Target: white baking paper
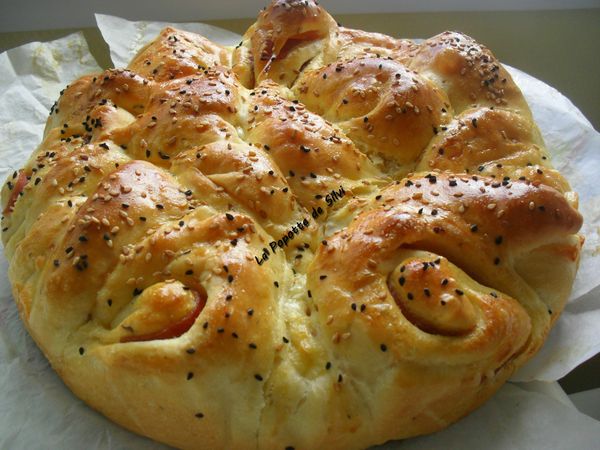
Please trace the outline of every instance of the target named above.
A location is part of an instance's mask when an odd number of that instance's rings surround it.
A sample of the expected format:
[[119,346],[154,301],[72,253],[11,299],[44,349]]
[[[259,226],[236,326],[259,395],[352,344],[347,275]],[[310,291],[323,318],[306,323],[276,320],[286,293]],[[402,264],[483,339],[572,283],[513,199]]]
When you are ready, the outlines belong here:
[[526,97],[552,157],[553,164],[569,181],[573,188],[579,195],[579,209],[584,218],[582,233],[586,240],[584,245],[579,269],[570,300],[540,352],[514,376],[512,380],[523,381],[538,380],[551,381],[560,379],[578,365],[600,352],[600,185],[598,177],[600,173],[600,135],[583,115],[568,99],[555,89],[517,69],[505,65]]
[[[13,301],[7,276],[7,264],[0,248],[0,421],[0,449],[84,448],[89,449],[163,449],[167,447],[131,433],[112,423],[80,401],[66,388],[22,326]],[[600,334],[597,330],[600,317],[600,288],[594,289],[598,284],[598,214],[600,210],[598,190],[589,174],[598,174],[599,135],[576,108],[558,92],[541,82],[515,69],[509,69],[527,97],[556,164],[580,194],[582,211],[585,217],[586,249],[572,299],[543,349],[533,361],[519,372],[518,379],[554,381],[600,350]],[[429,436],[387,444],[380,449],[444,449],[451,448],[528,449],[597,448],[600,441],[600,422],[578,412],[561,393],[558,383],[507,384],[480,409],[446,430]],[[80,33],[49,43],[34,43],[0,54],[0,179],[19,168],[39,142],[49,109],[63,87],[78,76],[98,70]],[[111,48],[111,55],[116,66],[124,66],[137,49],[154,37],[163,24],[132,22],[105,16],[97,16],[98,23]],[[214,27],[200,30],[208,37],[225,45],[239,42],[239,37],[227,32],[213,33]]]
[[163,28],[170,26],[182,30],[197,33],[225,46],[236,46],[241,40],[241,36],[227,30],[206,24],[193,22],[189,23],[175,23],[138,21],[134,22],[114,16],[99,14],[95,14],[96,21],[104,39],[109,46],[111,58],[115,67],[126,67],[130,61],[144,45],[153,40]]
[[51,105],[57,100],[60,91],[70,82],[83,74],[100,70],[99,66],[90,53],[82,33],[77,33],[49,43],[32,43],[0,53],[0,129],[0,182],[4,182],[7,173],[22,166],[31,153],[39,144]]

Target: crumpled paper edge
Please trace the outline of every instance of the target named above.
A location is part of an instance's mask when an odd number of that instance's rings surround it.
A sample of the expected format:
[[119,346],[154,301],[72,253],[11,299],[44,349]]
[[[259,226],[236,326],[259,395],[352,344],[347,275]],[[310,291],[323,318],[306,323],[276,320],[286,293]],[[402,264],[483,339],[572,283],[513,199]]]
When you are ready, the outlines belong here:
[[[525,97],[552,156],[552,163],[569,181],[573,189],[579,196],[579,209],[584,218],[584,222],[581,232],[586,237],[579,269],[570,297],[572,301],[600,286],[600,226],[600,185],[597,181],[597,177],[600,172],[600,135],[576,106],[556,89],[516,68],[504,65],[522,91]],[[587,148],[586,152],[574,154],[570,151],[574,146]],[[579,130],[581,135],[573,136],[574,130]]]
[[111,59],[116,68],[126,67],[139,50],[152,39],[159,34],[162,29],[169,26],[185,31],[192,32],[205,36],[211,36],[211,40],[225,46],[233,46],[238,44],[241,38],[239,35],[224,29],[203,23],[180,23],[137,21],[129,21],[119,17],[101,14],[95,14],[96,22],[104,39],[109,46]]

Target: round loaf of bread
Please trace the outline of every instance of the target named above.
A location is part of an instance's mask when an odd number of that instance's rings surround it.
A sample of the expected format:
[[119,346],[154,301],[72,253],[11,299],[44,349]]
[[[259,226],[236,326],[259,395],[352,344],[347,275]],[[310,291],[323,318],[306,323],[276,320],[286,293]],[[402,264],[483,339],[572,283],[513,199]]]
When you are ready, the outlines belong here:
[[566,302],[576,273],[582,241],[576,195],[552,165],[522,92],[488,49],[461,33],[446,32],[420,43],[341,27],[314,1],[276,0],[263,11],[236,48],[225,48],[197,35],[166,27],[128,66],[82,77],[68,86],[52,109],[42,142],[24,167],[12,175],[2,189],[2,237],[10,263],[9,276],[23,323],[65,383],[85,402],[124,427],[172,446],[188,449],[356,449],[442,429],[479,406],[539,349]]

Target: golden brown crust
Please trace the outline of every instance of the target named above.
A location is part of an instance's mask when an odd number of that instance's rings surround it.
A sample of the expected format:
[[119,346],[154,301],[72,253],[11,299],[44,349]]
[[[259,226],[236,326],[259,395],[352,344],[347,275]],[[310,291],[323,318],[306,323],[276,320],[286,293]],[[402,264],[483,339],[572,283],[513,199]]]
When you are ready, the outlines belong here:
[[336,55],[331,55],[332,59],[347,60],[361,58],[379,58],[392,59],[402,63],[406,63],[413,53],[418,49],[418,45],[412,41],[407,39],[397,39],[383,34],[339,27],[339,42],[336,51]]
[[357,146],[375,160],[381,159],[380,167],[385,168],[387,173],[403,175],[413,168],[414,161],[434,135],[434,131],[449,120],[450,105],[444,93],[429,81],[408,70],[400,62],[377,58],[363,58],[338,62],[308,73],[301,77],[294,87],[299,99],[311,109],[338,125]]
[[[266,79],[271,79],[289,86],[295,79],[304,66],[327,49],[333,37],[332,33],[337,32],[336,23],[327,12],[313,0],[278,0],[273,2],[259,14],[257,22],[248,29],[239,47],[235,49],[233,56],[234,70],[239,76],[245,86],[257,84]],[[251,65],[249,70],[247,64]]]
[[197,34],[166,27],[154,41],[139,51],[127,68],[145,78],[157,81],[165,81],[196,74],[199,70],[203,70],[222,65],[230,65],[230,52],[225,48]]
[[421,44],[409,63],[410,68],[419,72],[431,79],[446,91],[455,111],[459,113],[473,105],[486,106],[498,106],[517,110],[527,118],[531,118],[530,112],[526,102],[520,91],[506,70],[485,46],[478,43],[469,37],[457,32],[444,32],[425,41]]
[[582,243],[576,196],[552,164],[521,92],[489,50],[460,33],[444,33],[420,44],[341,27],[314,1],[278,0],[267,6],[236,49],[226,49],[196,35],[167,28],[125,68],[82,77],[67,88],[51,112],[42,143],[23,168],[12,175],[2,190],[3,232],[14,295],[24,324],[68,386],[91,406],[131,430],[180,448],[352,449],[439,430],[478,407],[540,347],[570,294]]

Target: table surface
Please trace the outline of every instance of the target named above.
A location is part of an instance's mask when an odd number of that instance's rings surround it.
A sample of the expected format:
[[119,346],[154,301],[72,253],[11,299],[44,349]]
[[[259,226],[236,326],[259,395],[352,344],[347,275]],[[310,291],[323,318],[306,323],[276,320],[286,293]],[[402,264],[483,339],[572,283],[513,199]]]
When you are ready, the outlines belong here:
[[[600,60],[597,45],[600,41],[600,9],[584,10],[491,12],[461,12],[335,15],[336,19],[344,26],[385,33],[396,37],[415,38],[426,38],[447,30],[457,30],[468,34],[491,49],[501,61],[526,72],[554,87],[568,97],[584,114],[596,129],[600,129]],[[559,382],[568,394],[600,387],[600,355],[596,355]],[[0,52],[28,42],[53,40],[79,30],[71,29],[56,29],[21,32],[0,32]],[[108,49],[97,28],[84,28],[83,31],[92,53],[102,67],[111,67]],[[242,34],[255,18],[224,20],[208,20],[204,22]]]

